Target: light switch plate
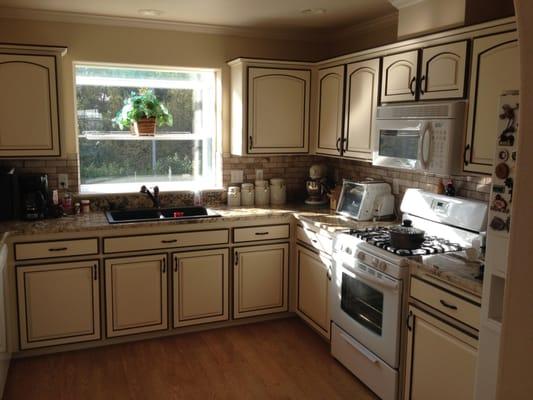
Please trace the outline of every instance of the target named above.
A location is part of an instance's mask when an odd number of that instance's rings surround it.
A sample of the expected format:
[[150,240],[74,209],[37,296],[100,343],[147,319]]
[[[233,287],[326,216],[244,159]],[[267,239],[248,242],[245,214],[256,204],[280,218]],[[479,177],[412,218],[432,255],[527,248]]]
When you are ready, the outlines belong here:
[[58,174],[58,188],[61,189],[67,189],[68,187],[69,182],[68,181],[68,174]]
[[242,183],[243,181],[243,170],[231,170],[230,173],[231,174],[230,178],[230,182],[233,183]]

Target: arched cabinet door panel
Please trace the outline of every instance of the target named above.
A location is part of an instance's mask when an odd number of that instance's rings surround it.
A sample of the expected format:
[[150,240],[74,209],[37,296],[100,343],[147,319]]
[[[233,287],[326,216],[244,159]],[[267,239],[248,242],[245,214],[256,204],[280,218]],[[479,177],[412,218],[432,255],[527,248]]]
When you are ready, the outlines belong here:
[[417,50],[407,52],[383,57],[382,73],[383,81],[381,93],[381,102],[415,101],[416,97],[418,57],[419,51]]
[[332,155],[340,155],[342,150],[341,146],[343,115],[344,80],[345,74],[343,65],[319,70],[318,75],[319,104],[318,105],[318,132],[317,153]]
[[60,131],[57,64],[57,55],[44,55],[12,54],[0,47],[0,85],[2,92],[0,100],[0,157],[60,156]]
[[462,98],[465,94],[465,73],[466,69],[468,48],[466,40],[460,42],[452,43],[423,49],[419,91],[420,89],[420,100],[455,98]]

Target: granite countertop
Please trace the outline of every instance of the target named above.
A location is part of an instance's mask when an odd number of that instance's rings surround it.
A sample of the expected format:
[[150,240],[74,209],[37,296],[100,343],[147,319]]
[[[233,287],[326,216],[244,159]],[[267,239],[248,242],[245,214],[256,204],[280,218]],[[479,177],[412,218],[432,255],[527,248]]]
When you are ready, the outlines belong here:
[[467,260],[465,252],[460,252],[423,256],[419,260],[409,259],[409,264],[411,269],[411,273],[415,275],[429,275],[442,281],[481,298],[482,294],[483,281],[478,279],[480,263],[476,261],[472,262]]
[[199,223],[206,224],[224,221],[231,221],[252,220],[258,218],[281,217],[293,215],[300,215],[310,217],[334,215],[328,208],[320,208],[299,204],[278,206],[260,207],[245,207],[231,208],[224,206],[207,207],[222,217],[160,221],[138,222],[119,224],[109,224],[103,211],[97,211],[86,214],[64,216],[60,218],[34,221],[5,221],[0,223],[0,237],[7,233],[11,235],[23,235],[77,232],[95,230],[109,230],[128,229],[140,227],[166,227],[174,225],[180,226]]

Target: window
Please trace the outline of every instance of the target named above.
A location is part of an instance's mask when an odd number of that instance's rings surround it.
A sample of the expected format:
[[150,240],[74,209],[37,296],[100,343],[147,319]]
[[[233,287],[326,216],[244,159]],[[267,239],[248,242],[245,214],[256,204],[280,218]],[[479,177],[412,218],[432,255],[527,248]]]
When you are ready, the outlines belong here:
[[[97,193],[126,192],[138,191],[141,185],[157,185],[163,190],[197,189],[217,186],[215,167],[217,118],[216,107],[216,72],[212,70],[188,70],[144,68],[77,64],[75,68],[81,191]],[[160,102],[167,108],[172,117],[171,126],[157,126],[155,136],[140,136],[133,134],[129,128],[118,126],[113,120],[131,94],[143,93],[148,90],[152,91]]]

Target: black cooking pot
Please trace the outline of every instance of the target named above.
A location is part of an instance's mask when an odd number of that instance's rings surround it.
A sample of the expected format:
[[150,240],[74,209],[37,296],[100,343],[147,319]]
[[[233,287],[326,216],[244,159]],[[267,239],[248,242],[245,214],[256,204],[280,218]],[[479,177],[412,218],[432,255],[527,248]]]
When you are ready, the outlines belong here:
[[414,250],[419,248],[425,240],[425,231],[412,227],[412,221],[407,219],[403,221],[402,225],[395,226],[390,229],[390,233],[391,243],[392,247],[399,249]]

